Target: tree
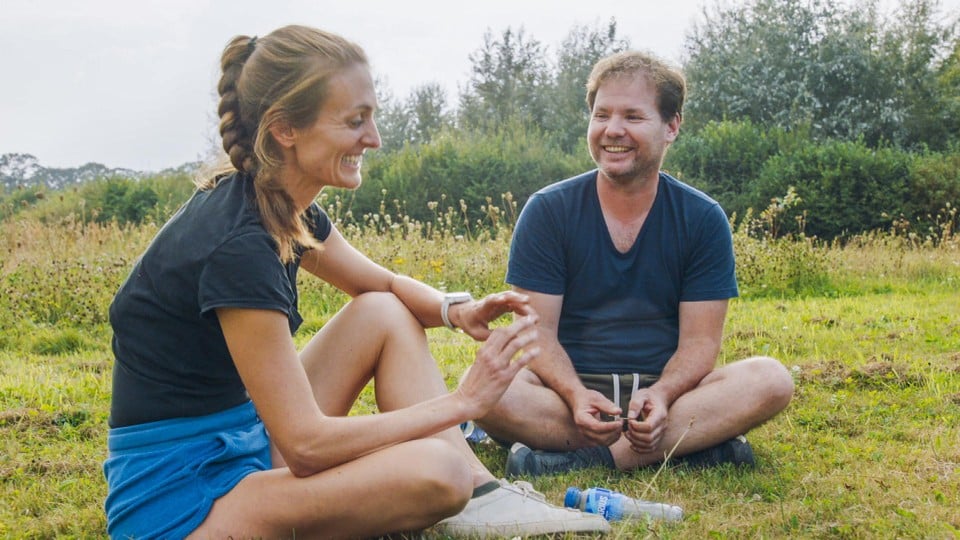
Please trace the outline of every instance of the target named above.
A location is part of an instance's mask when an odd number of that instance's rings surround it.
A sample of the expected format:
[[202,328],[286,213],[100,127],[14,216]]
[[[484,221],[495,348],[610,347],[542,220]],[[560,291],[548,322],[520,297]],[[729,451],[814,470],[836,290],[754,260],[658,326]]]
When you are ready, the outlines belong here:
[[599,59],[629,47],[629,41],[616,37],[617,29],[616,20],[611,18],[605,26],[590,27],[579,25],[573,27],[562,42],[558,52],[556,69],[553,75],[551,87],[547,93],[549,97],[545,129],[555,138],[562,149],[567,152],[572,152],[583,145],[589,114],[586,103],[586,82],[593,67]]
[[854,139],[861,138],[874,147],[881,141],[903,140],[902,124],[903,112],[901,104],[893,98],[898,90],[890,59],[879,51],[883,30],[875,3],[860,10],[853,10],[843,15],[835,14],[829,22],[831,30],[825,33],[818,42],[812,45],[813,56],[807,69],[810,89],[815,98],[815,108],[810,111],[815,136]]
[[943,107],[949,111],[950,128],[954,134],[960,132],[960,38],[954,41],[953,52],[944,60],[937,75],[938,94],[943,100]]
[[[789,128],[807,124],[813,137],[859,139],[874,147],[886,142],[905,147],[921,145],[941,147],[957,137],[955,109],[945,105],[949,94],[942,94],[941,65],[954,43],[957,23],[942,23],[934,16],[940,4],[935,0],[906,0],[890,24],[878,14],[878,0],[866,0],[846,9],[821,0],[752,0],[735,7],[704,12],[702,21],[687,38],[685,70],[690,86],[686,125],[693,130],[711,121],[748,119],[761,126]],[[931,123],[939,127],[931,132]]]
[[386,80],[379,76],[375,82],[378,107],[375,119],[381,138],[383,151],[391,151],[402,148],[408,136],[410,119],[402,104],[396,101]]
[[896,94],[903,112],[902,140],[895,141],[906,147],[917,147],[924,146],[936,149],[946,148],[949,141],[960,139],[960,112],[956,107],[957,97],[960,93],[960,85],[946,83],[942,76],[956,60],[955,55],[960,46],[958,35],[958,22],[948,23],[941,22],[938,13],[939,2],[932,0],[914,0],[904,2],[893,19],[894,23],[885,35],[884,51],[890,59],[892,79],[897,82]]
[[41,172],[43,168],[41,167],[37,158],[31,154],[21,153],[8,153],[0,156],[0,187],[10,191],[16,189],[19,185],[27,183]]
[[704,8],[703,19],[686,38],[687,57],[685,71],[691,91],[686,107],[685,123],[693,129],[715,120],[734,120],[749,119],[760,125],[789,125],[811,115],[815,102],[806,83],[808,76],[806,72],[813,57],[812,44],[821,37],[817,22],[828,14],[800,0],[753,0],[749,3],[726,9],[717,8],[713,13]]
[[542,128],[547,106],[544,91],[549,81],[549,71],[543,46],[534,39],[527,39],[522,26],[517,32],[508,27],[497,40],[489,30],[485,33],[483,46],[469,56],[472,73],[466,87],[461,89],[459,113],[460,127],[485,129],[493,128],[515,118],[532,123]]
[[439,132],[452,124],[452,116],[448,113],[446,103],[446,95],[443,88],[437,83],[429,83],[417,87],[412,90],[407,101],[407,108],[412,117],[412,124],[410,132],[410,139],[412,143],[422,144],[427,143]]
[[377,121],[382,140],[383,149],[387,151],[398,150],[406,144],[426,144],[439,132],[453,123],[452,114],[447,111],[445,91],[438,83],[428,83],[413,88],[403,102],[396,102],[385,84],[378,88],[378,101],[380,105]]

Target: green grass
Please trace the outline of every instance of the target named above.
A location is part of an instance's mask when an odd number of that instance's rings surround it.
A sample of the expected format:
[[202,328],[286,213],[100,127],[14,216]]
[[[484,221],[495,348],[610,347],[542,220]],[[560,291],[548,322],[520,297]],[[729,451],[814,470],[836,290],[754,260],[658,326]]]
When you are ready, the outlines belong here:
[[[934,245],[909,245],[881,236],[845,247],[767,243],[755,252],[737,254],[759,269],[801,261],[800,270],[819,272],[816,281],[796,280],[800,272],[755,272],[742,284],[746,295],[731,302],[721,363],[755,354],[779,357],[795,376],[796,394],[788,410],[749,435],[759,461],[756,470],[721,468],[701,472],[671,467],[618,474],[597,469],[536,480],[533,484],[558,504],[567,486],[602,486],[684,507],[686,520],[675,524],[640,521],[614,524],[613,538],[955,538],[960,536],[960,309],[960,251],[953,240]],[[112,360],[105,311],[112,294],[157,228],[64,224],[54,227],[26,221],[0,225],[0,372],[0,538],[104,538],[102,505],[106,490],[102,475]],[[483,294],[501,289],[508,240],[402,237],[395,232],[355,239],[356,244],[378,262],[438,286]],[[296,340],[302,344],[347,298],[309,277],[303,281],[301,310],[307,319]],[[462,334],[431,329],[432,348],[451,388],[477,348]],[[506,450],[495,445],[482,445],[477,451],[495,474],[502,474]],[[369,389],[355,410],[358,414],[372,409]],[[754,245],[739,238],[739,251]]]

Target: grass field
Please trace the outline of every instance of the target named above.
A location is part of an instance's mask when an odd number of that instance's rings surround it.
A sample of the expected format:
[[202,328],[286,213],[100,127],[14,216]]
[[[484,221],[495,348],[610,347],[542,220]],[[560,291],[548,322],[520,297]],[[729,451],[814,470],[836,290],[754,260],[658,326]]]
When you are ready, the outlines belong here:
[[[620,475],[591,470],[533,481],[556,504],[568,486],[605,486],[634,496],[683,506],[687,519],[675,524],[639,521],[614,524],[613,538],[960,538],[960,259],[960,250],[952,237],[934,244],[879,234],[845,247],[738,242],[744,296],[731,303],[721,363],[757,353],[779,357],[795,376],[796,397],[785,412],[749,435],[758,459],[757,469],[693,471],[669,466]],[[53,226],[29,220],[0,223],[0,441],[0,538],[104,538],[102,504],[106,490],[102,476],[112,363],[105,309],[113,293],[157,228],[83,225],[69,221]],[[488,293],[501,289],[507,246],[506,237],[400,239],[395,232],[355,238],[355,244],[384,265],[442,287]],[[303,279],[301,309],[307,319],[296,339],[304,343],[347,299],[314,279]],[[470,360],[476,346],[461,334],[431,329],[432,347],[451,388]],[[502,473],[505,449],[486,444],[477,451],[495,474]],[[362,414],[373,406],[367,392],[355,411]]]

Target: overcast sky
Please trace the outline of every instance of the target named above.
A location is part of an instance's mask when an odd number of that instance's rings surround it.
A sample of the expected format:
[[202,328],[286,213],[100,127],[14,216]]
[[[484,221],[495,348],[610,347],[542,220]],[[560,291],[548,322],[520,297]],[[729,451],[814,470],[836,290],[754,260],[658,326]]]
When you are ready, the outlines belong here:
[[[507,27],[520,28],[553,52],[574,25],[596,26],[616,17],[620,36],[628,38],[634,48],[650,50],[674,62],[681,62],[684,37],[700,18],[703,5],[715,6],[715,0],[634,0],[614,3],[585,0],[334,0],[4,0],[0,18],[0,153],[33,153],[45,167],[75,167],[90,162],[145,171],[158,170],[203,158],[216,139],[214,86],[219,75],[217,61],[225,43],[236,34],[263,35],[280,26],[293,23],[310,25],[336,32],[362,45],[369,55],[375,75],[384,79],[395,97],[404,98],[412,87],[429,82],[440,83],[455,102],[458,86],[468,81],[469,54],[478,49],[488,28],[497,36]],[[955,13],[960,0],[944,0],[943,5]]]

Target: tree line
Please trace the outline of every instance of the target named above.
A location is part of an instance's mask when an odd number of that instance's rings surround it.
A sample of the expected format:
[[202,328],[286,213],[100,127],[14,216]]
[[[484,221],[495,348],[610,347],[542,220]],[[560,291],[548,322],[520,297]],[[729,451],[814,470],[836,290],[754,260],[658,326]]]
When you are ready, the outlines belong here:
[[[883,13],[877,0],[849,4],[815,0],[751,0],[737,5],[707,7],[685,39],[682,67],[689,87],[681,137],[668,154],[665,169],[717,199],[732,217],[777,204],[791,190],[794,202],[785,213],[781,233],[800,232],[829,239],[898,224],[926,230],[960,201],[960,38],[957,13],[945,13],[937,0],[904,0],[891,13]],[[380,123],[385,146],[368,171],[366,182],[378,188],[357,192],[352,198],[358,208],[369,212],[387,193],[420,220],[430,218],[427,203],[445,193],[452,202],[463,200],[482,217],[485,197],[509,191],[520,201],[539,187],[590,168],[584,139],[588,119],[584,83],[597,59],[631,47],[628,40],[619,36],[615,19],[603,25],[573,27],[552,56],[544,45],[520,29],[508,28],[498,35],[488,31],[481,46],[470,56],[472,71],[455,107],[449,107],[439,86],[431,83],[414,89],[402,101],[384,95]]]
[[[945,13],[938,0],[902,0],[893,12],[882,13],[878,0],[844,3],[815,0],[748,0],[740,4],[707,6],[685,38],[682,63],[689,87],[681,135],[668,154],[664,169],[716,198],[732,217],[791,200],[779,232],[807,234],[830,240],[899,223],[923,230],[960,202],[960,39],[958,13]],[[584,83],[598,58],[632,47],[613,19],[602,24],[574,26],[553,51],[520,27],[485,33],[482,44],[470,55],[471,72],[452,105],[439,84],[428,81],[402,97],[393,96],[386,84],[378,84],[380,107],[377,118],[384,146],[365,161],[364,188],[335,196],[354,217],[392,210],[414,220],[428,221],[449,208],[464,214],[469,222],[482,223],[505,194],[519,205],[538,187],[592,168],[584,140],[588,118]],[[125,197],[138,207],[126,214],[150,216],[142,208],[151,198],[128,187]],[[121,210],[101,210],[97,216],[125,215]]]

